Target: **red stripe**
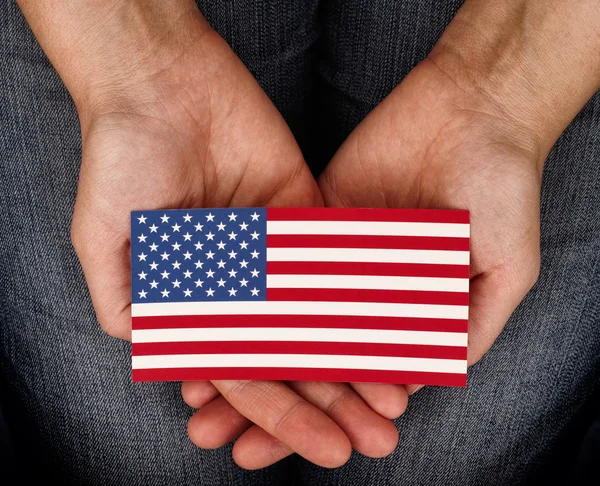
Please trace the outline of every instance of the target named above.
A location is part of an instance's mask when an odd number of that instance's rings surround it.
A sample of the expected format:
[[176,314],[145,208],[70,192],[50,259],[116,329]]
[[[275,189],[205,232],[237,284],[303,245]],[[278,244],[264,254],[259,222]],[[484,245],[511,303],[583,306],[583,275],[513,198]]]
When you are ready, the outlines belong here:
[[469,238],[439,237],[384,236],[368,235],[267,235],[267,247],[312,248],[357,248],[380,249],[407,249],[430,250],[469,251]]
[[466,374],[414,372],[375,370],[319,369],[289,368],[172,368],[170,369],[146,369],[132,370],[132,378],[134,382],[145,381],[178,381],[201,380],[282,380],[291,381],[308,380],[338,382],[375,382],[382,383],[435,385],[461,387],[466,387]]
[[377,343],[317,342],[283,341],[204,341],[200,342],[132,343],[132,355],[136,356],[149,355],[198,354],[305,354],[332,355],[378,356],[467,360],[467,347],[424,345],[416,345]]
[[393,222],[421,222],[469,224],[469,211],[465,210],[406,209],[387,208],[383,209],[363,208],[271,208],[267,209],[267,220],[311,221],[370,221]]
[[192,315],[188,316],[168,316],[132,317],[133,330],[158,329],[194,328],[223,328],[227,327],[238,328],[261,327],[288,328],[335,328],[358,329],[407,330],[438,332],[452,332],[467,333],[468,320],[440,319],[410,318],[361,316],[282,315]]
[[406,276],[452,278],[470,278],[469,265],[420,264],[402,263],[376,263],[354,262],[277,262],[267,261],[267,274],[321,274],[344,275],[366,275],[389,276]]
[[290,288],[267,288],[267,301],[316,301],[339,302],[364,302],[387,303],[423,304],[446,305],[459,305],[466,306],[469,302],[469,294],[465,292],[416,291],[404,290],[345,289]]

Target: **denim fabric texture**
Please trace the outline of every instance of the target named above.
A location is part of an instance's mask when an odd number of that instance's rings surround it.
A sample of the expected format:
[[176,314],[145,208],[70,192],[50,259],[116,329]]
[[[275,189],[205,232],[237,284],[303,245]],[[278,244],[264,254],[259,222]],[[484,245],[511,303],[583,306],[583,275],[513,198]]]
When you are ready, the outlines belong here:
[[[335,470],[322,469],[294,456],[262,471],[243,471],[231,460],[231,445],[213,451],[199,450],[187,439],[186,424],[193,411],[181,400],[179,383],[133,384],[130,380],[130,345],[105,335],[98,326],[83,275],[68,236],[80,164],[81,144],[77,115],[69,95],[37,43],[13,0],[0,2],[0,392],[16,455],[27,458],[27,467],[20,470],[24,477],[60,478],[61,484],[168,485],[427,485],[490,485],[535,484],[548,474],[560,474],[568,459],[553,452],[600,382],[600,94],[592,99],[561,137],[545,165],[542,194],[542,269],[539,281],[513,315],[494,347],[470,372],[467,389],[426,388],[414,396],[405,415],[396,421],[401,440],[395,453],[383,459],[370,459],[355,453],[347,465]],[[235,0],[218,2],[202,0],[198,7],[244,62],[288,121],[315,173],[319,172],[351,130],[425,57],[459,7],[460,0],[302,0]]]

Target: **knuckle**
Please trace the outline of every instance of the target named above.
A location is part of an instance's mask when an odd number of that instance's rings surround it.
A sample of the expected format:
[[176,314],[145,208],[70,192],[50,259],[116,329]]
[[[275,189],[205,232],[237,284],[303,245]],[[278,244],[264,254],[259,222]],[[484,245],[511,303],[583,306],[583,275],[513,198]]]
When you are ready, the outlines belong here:
[[286,428],[286,425],[289,421],[299,410],[303,406],[307,404],[303,399],[299,398],[292,402],[282,414],[277,417],[273,425],[272,430],[272,435],[276,437]]
[[325,410],[324,410],[327,415],[331,415],[335,414],[338,409],[343,409],[345,404],[351,400],[355,395],[355,393],[352,389],[348,387],[339,392],[327,406]]
[[248,387],[252,385],[253,382],[249,380],[236,380],[235,382],[228,391],[228,395],[234,403],[239,400],[243,400],[245,395],[248,390]]

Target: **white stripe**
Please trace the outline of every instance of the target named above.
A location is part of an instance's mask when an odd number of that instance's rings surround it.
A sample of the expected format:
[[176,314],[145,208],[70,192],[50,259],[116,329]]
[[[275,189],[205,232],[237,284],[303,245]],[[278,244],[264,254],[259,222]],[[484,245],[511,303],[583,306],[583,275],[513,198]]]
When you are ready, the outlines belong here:
[[267,279],[267,288],[303,288],[326,289],[367,289],[390,290],[436,291],[459,292],[469,292],[469,279],[463,278],[444,278],[422,277],[351,275],[311,275],[295,274],[291,275],[277,274],[268,274]]
[[381,370],[451,373],[466,373],[467,364],[466,360],[369,356],[323,355],[265,354],[201,354],[197,355],[172,355],[132,356],[132,369],[173,368],[204,368],[223,367],[232,368],[257,367],[280,368],[325,368]]
[[206,315],[325,315],[350,316],[401,317],[460,319],[468,319],[468,306],[383,303],[343,302],[268,301],[240,301],[234,302],[217,301],[213,302],[176,302],[162,303],[132,304],[132,317],[157,316]]
[[325,342],[378,343],[397,344],[455,346],[467,346],[468,340],[467,333],[398,330],[360,329],[316,328],[177,328],[173,329],[148,329],[132,331],[132,343],[180,342],[219,341],[292,341]]
[[299,261],[322,262],[371,262],[396,263],[443,264],[469,265],[469,251],[428,250],[384,249],[324,248],[277,248],[267,248],[267,261]]
[[267,221],[267,234],[281,234],[292,235],[297,234],[320,235],[359,235],[414,236],[449,237],[461,237],[468,238],[470,233],[469,224],[449,223],[398,222],[372,222],[350,221]]

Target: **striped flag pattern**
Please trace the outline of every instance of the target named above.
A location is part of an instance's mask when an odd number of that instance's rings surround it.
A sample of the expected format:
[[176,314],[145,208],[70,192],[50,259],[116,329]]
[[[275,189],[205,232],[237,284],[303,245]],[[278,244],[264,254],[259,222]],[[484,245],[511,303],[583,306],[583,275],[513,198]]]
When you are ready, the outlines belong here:
[[401,383],[459,386],[466,385],[469,272],[469,211],[458,210],[355,209],[347,208],[231,208],[132,212],[131,246],[132,264],[132,361],[134,381],[237,379],[309,380]]

